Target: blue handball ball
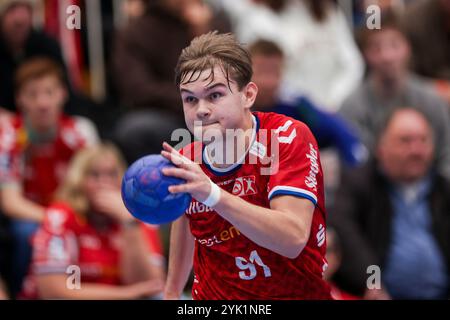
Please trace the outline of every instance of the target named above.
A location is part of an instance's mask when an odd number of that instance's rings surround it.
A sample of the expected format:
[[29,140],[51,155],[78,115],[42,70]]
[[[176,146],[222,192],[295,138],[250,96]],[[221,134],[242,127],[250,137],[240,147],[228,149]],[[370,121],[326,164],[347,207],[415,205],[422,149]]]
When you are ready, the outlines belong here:
[[183,214],[188,207],[191,201],[191,196],[187,193],[172,194],[168,191],[168,187],[172,185],[183,184],[185,180],[173,177],[166,176],[160,171],[165,167],[175,167],[172,163],[160,155],[149,155],[139,159],[130,166],[123,177],[121,190],[123,201],[126,207],[133,216],[138,219],[151,224],[161,224],[168,223],[175,220]]

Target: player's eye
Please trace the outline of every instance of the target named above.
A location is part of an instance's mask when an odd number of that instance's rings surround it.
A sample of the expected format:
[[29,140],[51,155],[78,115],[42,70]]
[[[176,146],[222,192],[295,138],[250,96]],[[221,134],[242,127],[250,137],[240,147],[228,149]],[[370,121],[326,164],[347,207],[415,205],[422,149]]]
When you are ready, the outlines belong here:
[[184,102],[190,104],[192,104],[196,102],[198,100],[195,97],[191,96],[187,96],[184,98]]
[[213,101],[218,99],[222,97],[223,95],[223,94],[219,92],[215,92],[210,95],[210,99],[213,100]]

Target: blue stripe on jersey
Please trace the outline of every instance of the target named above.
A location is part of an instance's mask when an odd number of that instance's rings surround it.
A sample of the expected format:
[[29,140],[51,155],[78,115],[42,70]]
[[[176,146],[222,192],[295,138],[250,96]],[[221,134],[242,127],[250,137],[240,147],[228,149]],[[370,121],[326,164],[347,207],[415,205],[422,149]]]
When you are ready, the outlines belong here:
[[275,197],[273,196],[286,195],[290,195],[307,199],[311,201],[314,205],[317,205],[317,201],[314,198],[307,194],[301,192],[297,192],[288,190],[284,190],[280,189],[281,190],[274,191],[270,197],[269,200],[271,200]]

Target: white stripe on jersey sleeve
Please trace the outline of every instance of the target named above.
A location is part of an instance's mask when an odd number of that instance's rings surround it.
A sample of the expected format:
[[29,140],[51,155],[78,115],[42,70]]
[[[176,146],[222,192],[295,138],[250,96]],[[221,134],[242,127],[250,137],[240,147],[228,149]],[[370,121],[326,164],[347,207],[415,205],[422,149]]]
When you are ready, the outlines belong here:
[[300,188],[288,186],[275,186],[270,192],[268,196],[269,200],[271,200],[271,198],[274,194],[275,193],[279,193],[289,195],[289,194],[303,196],[313,201],[314,204],[317,204],[317,198],[315,194],[307,190]]

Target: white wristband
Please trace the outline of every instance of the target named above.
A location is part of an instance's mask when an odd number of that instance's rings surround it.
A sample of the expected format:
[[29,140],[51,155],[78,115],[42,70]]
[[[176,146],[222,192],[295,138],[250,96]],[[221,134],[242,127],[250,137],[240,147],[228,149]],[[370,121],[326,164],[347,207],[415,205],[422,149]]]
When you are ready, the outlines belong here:
[[209,207],[213,207],[214,206],[218,203],[220,199],[221,193],[220,187],[217,184],[213,183],[210,179],[211,189],[210,193],[207,199],[202,202],[205,205]]

